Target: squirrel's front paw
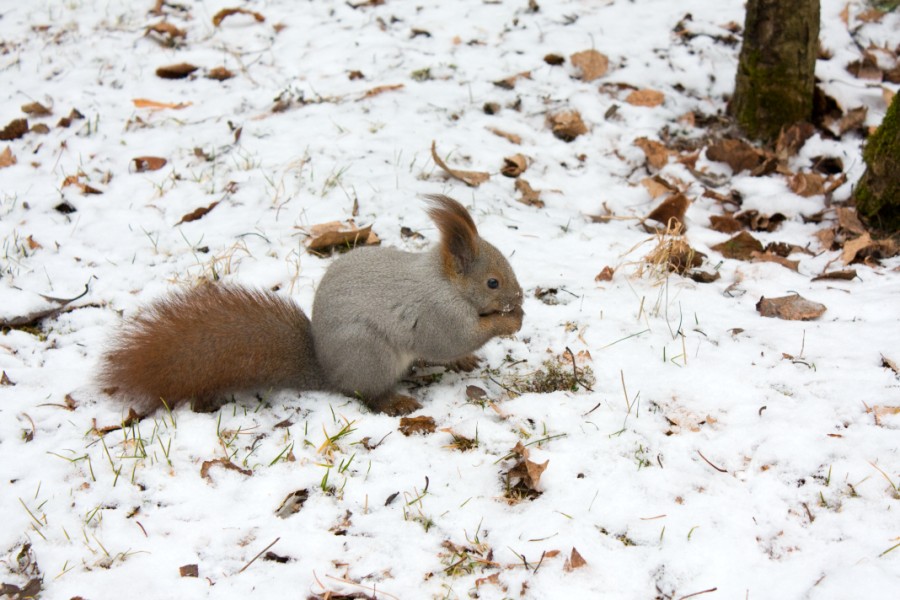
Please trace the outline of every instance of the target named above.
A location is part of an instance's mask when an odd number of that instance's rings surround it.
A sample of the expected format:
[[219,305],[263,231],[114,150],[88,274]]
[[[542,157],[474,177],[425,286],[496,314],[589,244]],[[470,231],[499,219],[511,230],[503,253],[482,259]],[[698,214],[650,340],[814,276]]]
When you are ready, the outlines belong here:
[[497,314],[498,326],[498,335],[511,335],[520,330],[523,322],[524,312],[520,305],[508,312]]
[[453,361],[446,363],[445,366],[449,370],[457,372],[470,372],[477,368],[481,362],[481,359],[474,354],[469,354]]
[[373,411],[383,413],[392,416],[402,416],[413,412],[422,406],[415,398],[399,394],[387,394],[376,399],[366,399],[365,402]]

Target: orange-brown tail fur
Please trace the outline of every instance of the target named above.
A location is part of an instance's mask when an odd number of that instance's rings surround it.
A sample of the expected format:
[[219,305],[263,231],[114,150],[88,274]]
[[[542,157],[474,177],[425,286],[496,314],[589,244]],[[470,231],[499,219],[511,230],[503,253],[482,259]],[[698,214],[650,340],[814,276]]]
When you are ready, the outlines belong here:
[[200,408],[212,407],[230,392],[241,390],[265,390],[289,387],[296,389],[319,389],[323,387],[314,353],[309,319],[294,302],[273,293],[221,285],[204,285],[191,290],[174,294],[156,302],[123,326],[104,357],[100,375],[101,385],[109,391],[124,398],[145,414],[164,402],[170,407],[184,401],[190,401]]

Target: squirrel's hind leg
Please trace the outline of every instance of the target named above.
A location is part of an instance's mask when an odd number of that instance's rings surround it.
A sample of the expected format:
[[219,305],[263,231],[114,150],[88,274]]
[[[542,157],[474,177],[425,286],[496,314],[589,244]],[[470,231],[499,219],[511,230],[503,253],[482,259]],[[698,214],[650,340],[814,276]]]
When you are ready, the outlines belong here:
[[362,401],[374,411],[384,413],[390,416],[401,416],[406,415],[420,408],[421,404],[413,397],[395,393],[389,393],[373,398],[362,398]]

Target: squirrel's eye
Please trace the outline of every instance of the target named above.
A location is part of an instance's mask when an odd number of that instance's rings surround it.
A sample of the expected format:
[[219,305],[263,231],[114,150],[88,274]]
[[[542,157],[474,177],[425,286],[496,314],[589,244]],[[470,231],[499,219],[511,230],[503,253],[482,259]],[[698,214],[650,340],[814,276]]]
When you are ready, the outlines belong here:
[[498,288],[500,284],[498,280],[494,278],[490,278],[487,282],[487,286],[491,289],[496,289]]

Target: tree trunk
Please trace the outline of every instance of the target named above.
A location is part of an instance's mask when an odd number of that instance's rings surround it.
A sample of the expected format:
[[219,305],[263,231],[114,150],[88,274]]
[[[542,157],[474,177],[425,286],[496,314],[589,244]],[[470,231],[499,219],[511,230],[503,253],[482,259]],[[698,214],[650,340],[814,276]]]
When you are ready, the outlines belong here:
[[776,138],[782,127],[811,119],[814,88],[815,61],[817,57],[820,11],[820,0],[747,0],[744,35],[737,72],[735,90],[729,109],[743,132],[751,138],[769,141]]
[[867,169],[854,191],[854,197],[858,213],[871,224],[880,229],[893,233],[900,232],[900,93],[894,97],[880,126],[867,142],[863,154]]

